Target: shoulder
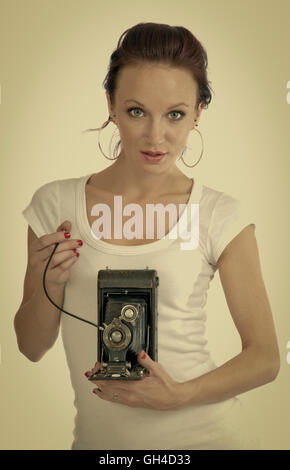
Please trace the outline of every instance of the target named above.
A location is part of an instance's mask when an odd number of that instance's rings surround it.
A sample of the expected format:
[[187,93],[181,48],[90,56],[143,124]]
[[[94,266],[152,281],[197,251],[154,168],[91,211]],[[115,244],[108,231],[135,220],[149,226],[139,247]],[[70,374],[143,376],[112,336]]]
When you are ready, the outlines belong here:
[[68,200],[73,201],[75,198],[75,194],[77,186],[83,177],[79,178],[72,178],[58,179],[46,182],[38,187],[33,193],[31,199],[31,205],[34,209],[45,210],[52,210],[57,211],[61,204]]
[[230,209],[233,207],[240,205],[240,200],[236,197],[228,193],[208,186],[203,184],[203,188],[201,202],[213,211],[212,212],[217,210]]
[[238,213],[241,209],[242,205],[239,199],[225,192],[203,184],[202,187],[199,202],[200,224],[207,233],[210,233],[213,228],[224,223],[229,217],[237,217]]
[[247,219],[249,215],[249,208],[246,207],[245,201],[227,192],[222,191],[203,185],[202,195],[200,201],[200,210],[203,217],[203,220],[207,227],[208,233],[214,235],[219,226],[221,228],[240,219],[246,218]]
[[42,195],[49,194],[49,193],[57,191],[58,187],[58,181],[56,180],[52,181],[50,181],[41,185],[35,190],[34,195]]
[[53,180],[43,184],[36,189],[34,193],[35,196],[43,196],[43,197],[55,194],[59,194],[59,191],[68,188],[72,188],[76,186],[84,177],[84,176],[80,177],[60,179]]
[[[206,240],[206,257],[208,262],[214,266],[217,267],[219,257],[227,245],[245,228],[250,225],[255,228],[255,219],[256,217],[251,208],[245,201],[226,192],[217,190],[203,184],[203,190],[200,202],[200,211],[201,215],[200,220],[201,227],[204,231]],[[249,227],[242,235],[243,239],[253,238],[253,230]]]
[[47,182],[39,186],[34,192],[29,203],[22,212],[22,214],[36,235],[39,237],[47,233],[55,232],[57,227],[61,224],[60,219],[63,213],[67,214],[67,211],[72,209],[75,199],[76,199],[75,194],[76,183],[82,178],[73,178],[59,179]]

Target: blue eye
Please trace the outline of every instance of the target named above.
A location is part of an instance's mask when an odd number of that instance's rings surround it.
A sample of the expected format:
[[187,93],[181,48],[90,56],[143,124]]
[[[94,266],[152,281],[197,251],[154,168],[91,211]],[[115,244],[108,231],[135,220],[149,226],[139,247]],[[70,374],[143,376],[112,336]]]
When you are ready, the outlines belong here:
[[128,112],[132,117],[136,117],[137,116],[133,116],[132,114],[130,114],[131,112],[132,111],[138,109],[136,110],[140,110],[140,108],[135,108],[137,107],[128,109]]
[[[181,115],[182,116],[178,119],[173,119],[173,121],[178,121],[182,119],[185,114],[183,111],[173,110],[175,111],[171,111],[169,114],[177,113]],[[133,116],[131,113],[130,115],[131,111],[138,110],[143,112],[141,108],[136,107],[132,107],[127,110],[128,114],[132,117],[140,117],[138,116]]]
[[182,118],[185,114],[184,112],[175,110],[171,112],[170,113],[170,114],[175,113],[177,113],[181,115],[182,117],[178,119],[173,119],[176,120],[181,120]]

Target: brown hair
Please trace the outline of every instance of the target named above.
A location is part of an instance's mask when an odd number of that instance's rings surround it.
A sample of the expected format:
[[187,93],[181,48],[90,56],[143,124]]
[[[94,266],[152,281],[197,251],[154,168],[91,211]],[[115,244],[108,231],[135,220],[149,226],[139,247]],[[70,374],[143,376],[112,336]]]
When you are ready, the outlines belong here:
[[188,30],[181,26],[171,26],[166,24],[150,23],[140,23],[124,31],[119,39],[116,50],[111,54],[109,69],[103,83],[105,90],[109,93],[112,104],[114,105],[114,98],[116,85],[116,81],[119,70],[126,65],[137,64],[144,62],[159,62],[167,64],[174,67],[182,67],[188,69],[192,74],[193,78],[197,81],[199,88],[199,96],[196,105],[196,110],[202,100],[203,104],[203,108],[207,108],[212,98],[211,90],[207,76],[207,72],[208,60],[206,51],[198,39]]
[[[207,76],[208,57],[206,51],[199,40],[187,29],[181,26],[172,26],[165,24],[148,22],[146,23],[140,23],[124,31],[120,37],[116,49],[111,55],[107,74],[103,82],[103,86],[108,93],[113,107],[115,102],[115,95],[116,83],[119,71],[125,66],[139,64],[143,62],[155,63],[160,63],[175,67],[180,67],[185,68],[190,71],[198,86],[198,95],[196,103],[196,111],[201,101],[203,109],[206,109],[212,98],[212,91]],[[87,130],[101,130],[111,121],[107,121],[101,128]]]

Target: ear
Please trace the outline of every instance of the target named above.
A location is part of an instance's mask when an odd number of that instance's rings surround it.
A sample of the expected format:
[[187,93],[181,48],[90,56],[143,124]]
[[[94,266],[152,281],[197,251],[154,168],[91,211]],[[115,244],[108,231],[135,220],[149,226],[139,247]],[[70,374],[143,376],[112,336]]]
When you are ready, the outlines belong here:
[[111,103],[110,96],[108,92],[106,90],[105,94],[106,94],[107,103],[108,107],[109,115],[113,116],[114,113],[113,110]]
[[196,123],[195,121],[194,124],[191,129],[192,130],[197,126],[195,125],[199,124],[199,120],[203,109],[203,102],[201,101],[196,112],[195,111],[195,115],[194,119],[196,119]]
[[204,103],[202,100],[199,104],[197,111],[196,118],[197,119],[199,119],[203,110]]

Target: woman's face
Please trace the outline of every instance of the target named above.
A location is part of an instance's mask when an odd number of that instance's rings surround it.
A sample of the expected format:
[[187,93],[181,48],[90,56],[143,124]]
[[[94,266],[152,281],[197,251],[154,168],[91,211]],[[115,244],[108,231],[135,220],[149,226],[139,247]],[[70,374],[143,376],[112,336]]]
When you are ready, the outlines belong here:
[[[195,110],[198,91],[198,86],[188,71],[180,68],[174,68],[164,65],[149,64],[125,66],[119,73],[115,95],[115,105],[112,109],[109,96],[106,91],[109,112],[118,127],[122,144],[122,150],[119,158],[125,158],[130,165],[146,168],[150,171],[170,170],[185,148],[189,133],[196,124],[194,120],[199,118],[202,108]],[[160,162],[150,162],[143,156],[142,151],[163,152],[167,154]]]

